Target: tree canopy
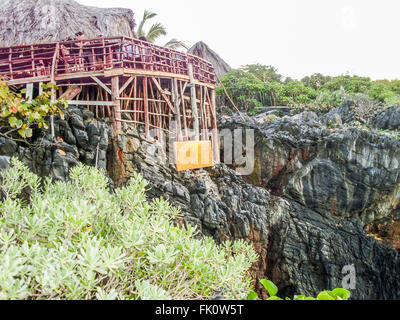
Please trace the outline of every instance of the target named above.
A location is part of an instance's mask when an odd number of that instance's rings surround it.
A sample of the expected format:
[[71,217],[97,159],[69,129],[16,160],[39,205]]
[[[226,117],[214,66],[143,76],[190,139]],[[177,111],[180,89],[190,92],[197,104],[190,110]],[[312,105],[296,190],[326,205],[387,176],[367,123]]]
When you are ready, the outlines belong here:
[[[296,107],[301,106],[312,106],[318,108],[330,108],[335,107],[342,103],[344,99],[362,95],[377,105],[391,105],[400,104],[400,80],[381,80],[373,81],[368,77],[362,77],[355,75],[328,76],[318,73],[305,77],[300,80],[296,80],[280,75],[277,69],[272,66],[266,66],[258,64],[253,64],[244,66],[227,74],[220,79],[229,94],[236,105],[244,111],[250,111],[257,107],[268,106],[280,106],[282,105]],[[229,103],[223,88],[218,88],[218,94]]]

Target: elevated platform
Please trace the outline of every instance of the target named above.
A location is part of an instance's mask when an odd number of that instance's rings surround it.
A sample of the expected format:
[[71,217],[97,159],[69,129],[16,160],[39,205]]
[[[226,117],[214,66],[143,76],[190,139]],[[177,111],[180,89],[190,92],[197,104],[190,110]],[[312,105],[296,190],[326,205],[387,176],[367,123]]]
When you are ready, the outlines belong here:
[[[99,118],[109,117],[113,118],[115,131],[119,132],[122,121],[136,126],[144,125],[146,135],[150,136],[150,129],[176,135],[176,141],[211,141],[215,161],[219,161],[219,151],[215,100],[216,78],[214,69],[211,63],[199,57],[154,45],[147,42],[125,37],[113,37],[85,40],[38,44],[0,48],[0,75],[9,85],[16,88],[26,86],[28,99],[41,93],[41,84],[50,82],[56,84],[59,89],[53,93],[53,99],[66,99],[69,105],[74,105],[86,108],[91,111]],[[175,121],[174,132],[170,132],[171,121]]]
[[120,37],[113,38],[102,38],[80,41],[68,41],[55,43],[37,44],[0,48],[0,76],[11,85],[81,78],[87,77],[92,74],[113,75],[114,69],[118,69],[117,73],[121,73],[121,70],[135,70],[135,74],[171,76],[189,78],[188,64],[193,64],[195,81],[213,86],[216,82],[214,70],[212,64],[196,56],[186,54],[132,38]]

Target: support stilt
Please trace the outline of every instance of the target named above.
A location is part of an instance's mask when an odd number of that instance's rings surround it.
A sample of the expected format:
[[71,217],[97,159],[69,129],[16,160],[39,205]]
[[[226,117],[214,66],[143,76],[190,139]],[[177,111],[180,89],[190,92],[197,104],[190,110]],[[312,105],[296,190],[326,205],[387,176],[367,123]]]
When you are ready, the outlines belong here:
[[117,134],[120,132],[121,128],[121,121],[120,123],[121,118],[120,99],[119,101],[120,96],[119,85],[119,76],[114,76],[116,77],[112,77],[111,81],[112,87],[112,101],[114,105],[114,110],[113,114],[114,122],[114,129]]
[[188,69],[190,81],[191,99],[192,111],[192,115],[194,119],[193,123],[194,127],[195,137],[194,137],[196,141],[199,141],[200,137],[199,136],[199,125],[198,110],[197,105],[196,90],[194,77],[193,72],[193,66],[192,64],[188,64]]
[[149,123],[148,104],[148,89],[147,82],[148,84],[147,77],[143,77],[143,85],[144,103],[144,114],[145,130],[145,134],[146,138],[149,138]]
[[214,162],[218,164],[220,162],[219,143],[219,139],[217,123],[216,110],[216,90],[212,88],[211,93],[211,110],[213,110],[212,115],[212,134],[213,146]]

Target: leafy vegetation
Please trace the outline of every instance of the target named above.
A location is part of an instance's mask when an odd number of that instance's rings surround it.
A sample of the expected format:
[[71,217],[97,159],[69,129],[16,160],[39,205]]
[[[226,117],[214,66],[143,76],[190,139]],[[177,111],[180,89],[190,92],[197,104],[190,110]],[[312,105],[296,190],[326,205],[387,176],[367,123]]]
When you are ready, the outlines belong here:
[[[348,300],[352,294],[348,290],[341,288],[337,288],[331,291],[327,290],[321,292],[315,297],[309,297],[302,295],[295,295],[293,299],[294,300]],[[271,281],[267,279],[263,279],[259,281],[263,286],[267,292],[269,297],[265,300],[284,300],[277,296],[278,292],[277,286]],[[251,291],[247,298],[249,300],[254,300],[258,298],[257,292]],[[286,296],[285,300],[292,300]]]
[[[222,77],[221,81],[224,86],[236,105],[245,112],[253,111],[254,107],[279,106],[284,105],[299,109],[324,110],[339,106],[346,99],[362,99],[364,103],[367,101],[376,108],[400,104],[400,80],[384,80],[372,81],[369,77],[364,77],[345,75],[334,77],[326,76],[319,73],[306,77],[299,81],[284,77],[277,72],[277,69],[271,66],[265,66],[259,64],[247,65],[239,69],[236,69]],[[225,96],[224,88],[219,88],[218,93],[223,100]]]
[[[147,41],[153,43],[162,36],[167,36],[167,31],[165,27],[162,23],[158,22],[152,24],[148,30],[149,31],[145,31],[144,27],[146,22],[156,17],[157,13],[147,10],[145,10],[141,21],[140,22],[136,31],[138,37],[146,37]],[[167,42],[164,46],[171,49],[185,48],[187,51],[189,48],[185,43],[174,38]]]
[[33,127],[48,128],[45,118],[48,116],[57,114],[63,117],[62,108],[66,108],[66,102],[64,101],[51,102],[51,89],[55,90],[58,88],[54,84],[42,85],[43,93],[31,101],[26,101],[28,100],[21,95],[25,93],[24,89],[17,93],[11,90],[1,78],[0,81],[0,135],[9,138],[15,137],[15,132],[19,138],[31,138],[33,131]]
[[248,270],[257,258],[251,246],[243,241],[227,242],[218,247],[211,238],[196,239],[196,231],[194,227],[180,228],[174,224],[180,217],[178,209],[171,206],[162,198],[147,202],[145,195],[146,182],[138,173],[125,188],[118,189],[113,193],[109,192],[105,175],[95,169],[78,165],[70,171],[70,182],[51,183],[50,179],[42,180],[16,159],[12,159],[12,167],[0,173],[0,280],[0,299],[179,299],[210,298],[216,290],[226,297],[234,299],[245,298],[251,287]]

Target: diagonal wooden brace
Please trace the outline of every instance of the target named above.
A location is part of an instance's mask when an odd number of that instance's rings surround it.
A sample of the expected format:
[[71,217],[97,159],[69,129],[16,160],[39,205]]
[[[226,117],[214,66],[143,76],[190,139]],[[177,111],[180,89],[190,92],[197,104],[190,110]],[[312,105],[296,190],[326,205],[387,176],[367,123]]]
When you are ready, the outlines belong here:
[[175,110],[174,107],[169,99],[162,89],[161,85],[159,83],[155,77],[151,77],[152,80],[156,86],[159,91],[161,95],[167,103],[167,104],[171,110],[173,114],[175,114]]
[[96,77],[95,76],[91,76],[92,79],[101,87],[108,93],[111,95],[112,95],[112,92],[110,88],[106,86],[103,82]]

